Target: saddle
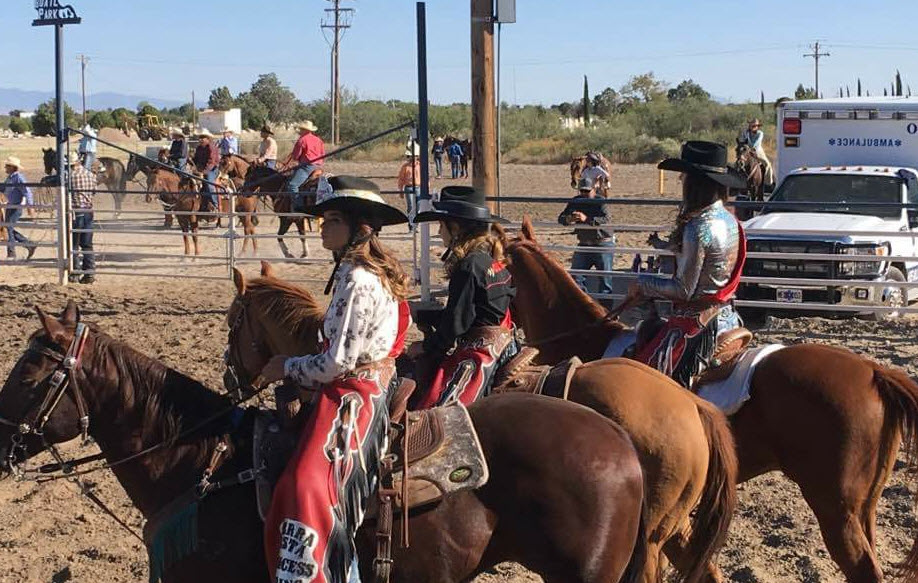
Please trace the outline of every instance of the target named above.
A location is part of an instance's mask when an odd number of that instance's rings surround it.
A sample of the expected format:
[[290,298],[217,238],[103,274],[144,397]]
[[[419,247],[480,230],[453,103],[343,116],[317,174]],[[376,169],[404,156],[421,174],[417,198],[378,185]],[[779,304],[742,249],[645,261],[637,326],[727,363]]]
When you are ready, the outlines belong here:
[[752,332],[745,328],[741,327],[721,333],[717,338],[715,349],[712,355],[710,365],[696,377],[692,385],[695,391],[704,384],[727,379],[732,373],[740,357],[744,354],[753,338]]
[[495,393],[517,392],[543,395],[567,400],[570,384],[576,369],[582,365],[582,361],[575,357],[553,366],[532,364],[539,353],[535,347],[525,346],[495,374],[491,391]]

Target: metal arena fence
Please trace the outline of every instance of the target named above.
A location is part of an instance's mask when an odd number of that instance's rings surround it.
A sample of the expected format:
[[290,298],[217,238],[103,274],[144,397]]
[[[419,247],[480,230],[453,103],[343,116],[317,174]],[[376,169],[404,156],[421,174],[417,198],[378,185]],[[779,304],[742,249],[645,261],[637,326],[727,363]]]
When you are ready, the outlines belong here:
[[[98,190],[91,229],[74,229],[69,184],[61,188],[55,187],[56,201],[34,207],[37,216],[23,218],[14,226],[39,245],[36,257],[26,263],[19,259],[15,263],[38,269],[56,269],[62,284],[72,275],[120,276],[224,280],[232,277],[232,269],[263,261],[291,265],[284,277],[294,281],[325,283],[334,258],[322,248],[317,231],[306,231],[302,236],[294,228],[279,236],[275,229],[281,219],[302,217],[298,213],[277,213],[264,200],[292,195],[286,192],[259,193],[261,201],[254,214],[260,222],[254,235],[245,236],[240,223],[243,213],[236,212],[236,192],[225,192],[229,210],[204,213],[169,211],[176,216],[195,214],[203,224],[197,234],[200,246],[199,255],[184,255],[181,229],[163,226],[164,210],[155,198],[160,193],[131,190]],[[808,294],[815,290],[826,290],[825,301],[778,301],[778,297],[736,300],[740,308],[846,313],[918,313],[918,307],[876,306],[838,301],[837,289],[879,290],[894,287],[905,292],[918,288],[918,281],[889,282],[878,276],[837,277],[834,267],[816,277],[805,277],[809,265],[865,262],[899,266],[905,275],[918,271],[918,256],[886,255],[882,256],[760,250],[750,243],[746,261],[762,260],[795,267],[786,269],[788,276],[744,276],[742,282],[772,290],[793,289]],[[630,269],[633,256],[661,258],[675,253],[643,243],[617,244],[613,247],[586,247],[573,244],[573,232],[590,226],[564,226],[555,222],[535,221],[533,225],[545,248],[565,256],[578,251],[612,254],[618,267],[610,271],[568,270],[589,280],[608,276],[613,282],[613,294],[590,294],[601,300],[623,299],[628,284],[639,275]],[[431,239],[429,226],[387,228],[380,238],[398,250],[406,270],[412,274],[423,300],[444,289],[431,280],[440,267],[431,260],[443,251]],[[513,204],[522,203],[560,210],[571,198],[504,196],[500,198],[505,216],[519,220],[522,215],[514,213]],[[680,200],[638,197],[597,199],[595,204],[610,205],[614,211],[629,206],[676,209]],[[94,270],[84,270],[74,264],[73,236],[89,231],[94,234]],[[644,241],[651,232],[669,233],[671,224],[614,224],[608,228],[621,238]],[[839,232],[807,229],[787,231],[746,229],[747,236],[792,237],[810,240],[838,239]],[[846,235],[888,239],[896,237],[918,238],[918,231],[855,231]],[[104,207],[105,196],[126,195],[121,210]],[[402,192],[384,191],[384,197],[392,204],[407,206]],[[889,206],[916,212],[918,205],[864,203],[868,207]],[[241,253],[246,238],[258,242],[258,252]],[[737,203],[736,207],[762,207],[762,203]],[[786,204],[797,209],[808,205],[796,202]],[[23,245],[13,243],[13,249],[21,255]],[[771,209],[786,203],[764,203]],[[520,226],[518,221],[508,226],[511,230]],[[0,205],[6,211],[15,205]],[[823,210],[828,203],[817,203]]]

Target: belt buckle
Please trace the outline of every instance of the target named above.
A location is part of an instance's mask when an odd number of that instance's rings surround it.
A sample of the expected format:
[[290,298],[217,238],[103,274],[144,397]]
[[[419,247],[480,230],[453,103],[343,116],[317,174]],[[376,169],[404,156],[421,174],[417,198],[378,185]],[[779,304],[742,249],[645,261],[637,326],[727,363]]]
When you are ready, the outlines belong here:
[[257,473],[254,468],[250,468],[237,474],[237,479],[240,484],[248,483],[256,479]]

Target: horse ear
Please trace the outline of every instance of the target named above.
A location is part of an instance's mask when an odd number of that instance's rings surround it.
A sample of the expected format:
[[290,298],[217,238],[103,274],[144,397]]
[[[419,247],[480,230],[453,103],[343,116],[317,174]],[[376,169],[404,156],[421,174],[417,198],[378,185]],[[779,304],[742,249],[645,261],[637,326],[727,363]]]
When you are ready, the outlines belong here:
[[66,326],[74,326],[79,322],[80,314],[77,304],[72,300],[69,300],[60,318],[60,322]]
[[528,240],[534,242],[536,242],[535,234],[533,225],[529,216],[528,215],[524,215],[521,226],[521,235],[524,240]]
[[36,306],[35,308],[41,324],[49,338],[54,338],[58,337],[64,333],[64,327],[58,320],[46,314],[40,307]]
[[501,242],[506,248],[508,241],[506,231],[502,225],[498,223],[493,223],[491,228],[492,232]]
[[262,277],[275,277],[274,268],[269,262],[262,260],[261,263],[261,273],[260,271]]
[[239,269],[234,267],[233,270],[233,281],[235,285],[237,291],[237,295],[241,296],[245,294],[246,288],[246,281],[243,274]]

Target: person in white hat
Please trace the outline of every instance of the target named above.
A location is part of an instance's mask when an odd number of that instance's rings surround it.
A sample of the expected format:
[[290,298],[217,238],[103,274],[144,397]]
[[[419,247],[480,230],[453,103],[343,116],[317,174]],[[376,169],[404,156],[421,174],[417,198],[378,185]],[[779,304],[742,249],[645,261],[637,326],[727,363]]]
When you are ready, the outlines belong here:
[[98,134],[91,125],[87,124],[81,129],[84,133],[80,141],[78,149],[79,156],[82,161],[84,168],[91,171],[93,162],[95,161],[97,149],[97,142],[96,138]]
[[213,187],[210,183],[214,183],[216,179],[220,158],[219,152],[212,140],[213,134],[205,128],[198,133],[199,142],[195,150],[193,157],[193,161],[197,170],[203,173],[206,181],[204,184],[204,191],[211,206],[207,212],[216,212],[219,208],[218,196]]
[[405,153],[405,161],[402,165],[398,173],[397,186],[398,190],[404,194],[406,203],[407,213],[410,218],[413,218],[416,208],[415,202],[420,191],[421,176],[420,153],[420,148],[417,142],[413,142],[413,148],[410,144]]
[[438,179],[442,178],[443,160],[446,150],[443,137],[436,137],[431,152],[434,160],[436,172],[436,178]]
[[0,188],[0,192],[6,194],[7,204],[4,215],[4,220],[7,224],[7,258],[15,259],[15,249],[17,245],[25,246],[28,252],[27,259],[31,258],[36,250],[36,246],[26,237],[15,229],[16,224],[22,216],[24,206],[30,206],[34,204],[33,195],[21,170],[22,166],[20,159],[16,157],[10,156],[4,160],[4,167],[8,177]]
[[[299,166],[287,183],[287,192],[298,193],[299,189],[308,179],[313,172],[324,165],[325,149],[324,142],[315,132],[318,128],[309,120],[297,125],[300,136],[295,144],[293,149],[284,162],[285,167],[293,163]],[[302,200],[299,194],[295,194],[293,209],[301,208]]]
[[188,156],[188,145],[183,132],[180,128],[173,128],[171,131],[172,143],[171,141],[168,157],[170,162],[175,168],[184,169]]
[[236,154],[239,152],[239,146],[238,141],[232,129],[228,127],[224,127],[223,132],[223,137],[219,142],[218,146],[221,156]]

